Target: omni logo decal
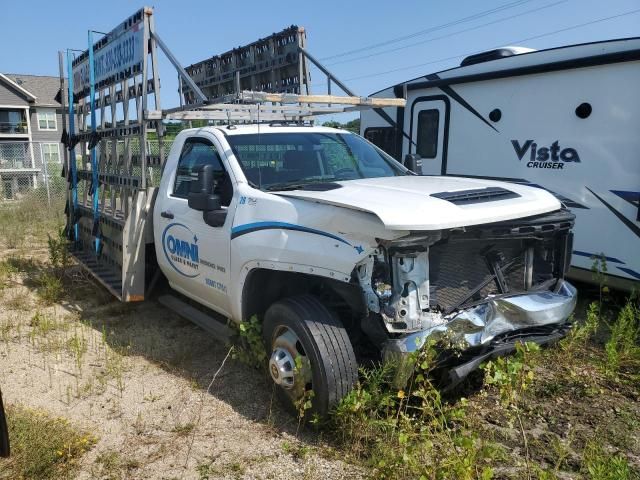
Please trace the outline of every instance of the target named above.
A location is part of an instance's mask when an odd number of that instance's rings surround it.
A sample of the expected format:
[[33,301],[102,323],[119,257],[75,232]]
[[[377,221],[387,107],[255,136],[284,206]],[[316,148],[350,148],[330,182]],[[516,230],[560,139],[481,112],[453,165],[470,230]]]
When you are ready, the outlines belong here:
[[200,275],[199,269],[200,263],[198,248],[198,238],[186,225],[179,223],[172,223],[166,227],[162,235],[162,244],[164,253],[170,265],[180,274],[190,278],[194,278]]

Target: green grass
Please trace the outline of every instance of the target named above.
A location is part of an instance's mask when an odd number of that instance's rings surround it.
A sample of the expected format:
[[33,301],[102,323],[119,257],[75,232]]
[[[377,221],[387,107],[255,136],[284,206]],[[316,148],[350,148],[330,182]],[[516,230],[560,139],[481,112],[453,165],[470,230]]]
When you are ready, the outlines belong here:
[[[471,392],[468,400],[458,395],[444,399],[428,378],[435,355],[428,347],[412,359],[413,371],[408,387],[402,389],[394,388],[391,376],[393,369],[380,367],[362,371],[360,384],[340,402],[326,430],[334,438],[346,457],[369,466],[374,478],[476,479],[503,478],[580,478],[599,480],[640,478],[640,473],[624,454],[637,455],[638,449],[629,433],[635,423],[630,420],[638,411],[632,400],[639,384],[640,350],[640,309],[637,299],[631,298],[618,310],[595,303],[588,306],[586,320],[577,323],[570,334],[559,345],[541,350],[534,344],[520,345],[513,355],[496,359],[484,365],[484,384]],[[612,416],[601,413],[612,410],[618,413]]]
[[85,433],[71,425],[67,420],[53,417],[42,411],[29,409],[18,406],[8,406],[7,415],[11,448],[11,456],[7,459],[0,459],[0,479],[23,480],[67,479],[73,478],[78,466],[79,458],[95,444],[96,440],[92,435]]
[[0,203],[0,248],[17,249],[30,249],[36,244],[45,243],[49,233],[57,231],[64,223],[64,200],[62,196],[54,198],[50,207],[45,197],[41,196],[42,191],[36,190],[28,193],[20,202]]

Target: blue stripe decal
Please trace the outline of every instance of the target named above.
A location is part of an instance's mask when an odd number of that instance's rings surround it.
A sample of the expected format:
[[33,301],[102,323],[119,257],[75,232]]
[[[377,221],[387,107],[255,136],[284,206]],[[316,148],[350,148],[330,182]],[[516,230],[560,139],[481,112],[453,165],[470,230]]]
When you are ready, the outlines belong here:
[[613,190],[609,191],[614,194],[635,206],[637,206],[640,201],[640,192],[627,191]]
[[239,236],[261,230],[274,229],[280,229],[297,231],[315,234],[331,238],[347,245],[352,246],[349,242],[333,234],[326,232],[299,225],[283,222],[256,222],[237,226],[232,228],[231,233],[231,240]]
[[[582,251],[573,250],[573,254],[575,255],[582,256],[590,258],[598,258],[596,259],[602,258],[602,254],[595,254]],[[614,263],[618,263],[623,264],[626,263],[614,257],[610,257],[605,255],[604,257],[606,261]]]
[[640,279],[640,273],[637,272],[631,269],[624,267],[616,267],[620,270],[638,279]]

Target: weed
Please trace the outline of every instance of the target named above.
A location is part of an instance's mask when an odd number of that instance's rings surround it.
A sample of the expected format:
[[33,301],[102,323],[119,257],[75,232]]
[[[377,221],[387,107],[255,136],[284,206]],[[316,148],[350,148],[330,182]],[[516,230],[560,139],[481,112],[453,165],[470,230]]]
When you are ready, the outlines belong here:
[[115,380],[117,388],[121,396],[124,391],[125,386],[124,383],[124,372],[125,368],[123,356],[117,352],[110,349],[105,349],[105,376]]
[[586,446],[583,453],[583,470],[591,480],[630,480],[632,478],[632,472],[627,460],[621,455],[612,455],[606,452],[601,444],[597,440],[592,440]]
[[529,342],[524,344],[520,343],[516,343],[516,350],[514,355],[501,357],[488,362],[482,367],[485,373],[485,380],[486,384],[494,386],[498,388],[501,402],[504,407],[517,409],[523,399],[525,391],[529,388],[534,378],[534,374],[532,360],[533,355],[540,351],[540,347],[534,343]]
[[100,453],[95,460],[95,465],[99,468],[92,468],[92,474],[97,478],[108,480],[114,480],[124,478],[130,478],[130,471],[140,467],[140,462],[134,459],[125,459],[119,452],[112,450],[108,450]]
[[466,417],[467,402],[464,398],[453,404],[447,404],[429,379],[435,365],[436,351],[433,344],[428,344],[410,357],[409,364],[413,366],[413,373],[406,390],[393,387],[395,366],[389,364],[372,369],[362,371],[362,380],[339,404],[329,424],[340,433],[342,443],[354,456],[367,458],[374,468],[374,475],[380,478],[492,478],[493,472],[484,462],[494,456],[494,450],[468,428]]
[[290,455],[296,460],[301,460],[307,457],[311,453],[312,449],[310,446],[299,443],[292,443],[285,441],[282,445],[282,451]]
[[607,270],[608,272],[606,257],[604,253],[599,254],[601,255],[591,257],[592,262],[591,272],[592,270],[592,279],[595,280],[599,287],[599,305],[603,304],[604,295],[608,294],[609,292],[608,286],[606,285],[607,279]]
[[268,357],[262,336],[262,326],[257,316],[255,315],[247,321],[241,322],[238,326],[238,334],[240,338],[241,348],[236,348],[233,354],[233,358],[239,360],[247,365],[257,368],[265,368],[266,366]]
[[194,430],[195,426],[195,424],[191,422],[181,425],[176,425],[172,430],[172,432],[177,434],[178,437],[182,437],[187,436]]
[[43,302],[48,305],[58,302],[63,297],[64,291],[64,285],[61,277],[47,272],[43,272],[38,281],[37,293]]
[[600,305],[596,302],[589,303],[585,322],[579,324],[575,324],[565,339],[561,340],[561,346],[565,353],[572,355],[576,353],[576,350],[582,350],[586,345],[596,334],[600,326]]
[[640,366],[640,308],[635,302],[633,298],[628,300],[625,306],[621,309],[615,322],[610,327],[610,336],[605,345],[606,360],[605,367],[606,373],[611,376],[616,376],[625,368],[635,372]]
[[43,411],[27,409],[19,406],[8,406],[7,411],[7,416],[11,441],[12,455],[8,460],[0,460],[0,478],[15,479],[30,479],[71,478],[77,467],[80,457],[95,444],[96,440],[93,436],[80,431],[73,427],[65,419],[51,417]]
[[68,340],[67,345],[68,349],[75,361],[76,366],[79,371],[82,369],[82,362],[83,358],[87,351],[87,342],[84,337],[80,336],[76,333]]
[[45,336],[49,333],[61,327],[61,324],[56,321],[48,315],[45,314],[39,311],[37,311],[32,317],[29,324],[32,328],[32,336]]
[[18,272],[18,270],[10,261],[7,260],[0,262],[0,290],[6,287],[13,278]]
[[27,290],[21,288],[14,291],[12,295],[5,299],[4,304],[6,307],[12,310],[23,311],[27,311],[31,309],[31,304],[32,304],[30,295]]
[[63,270],[69,267],[70,263],[70,258],[68,246],[68,240],[67,240],[64,232],[64,228],[58,228],[56,237],[52,237],[50,234],[47,234],[47,241],[50,264],[56,270]]
[[200,480],[207,480],[211,478],[217,478],[222,474],[221,469],[217,466],[213,465],[214,460],[209,461],[211,462],[198,464],[196,467],[196,471],[198,474]]

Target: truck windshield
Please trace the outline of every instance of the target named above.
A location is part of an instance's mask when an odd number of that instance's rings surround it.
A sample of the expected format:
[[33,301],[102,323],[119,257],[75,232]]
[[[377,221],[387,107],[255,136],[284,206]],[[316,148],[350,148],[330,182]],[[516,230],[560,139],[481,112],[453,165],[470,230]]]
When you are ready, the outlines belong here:
[[285,133],[245,134],[229,135],[227,138],[249,182],[255,187],[265,190],[280,190],[295,189],[311,183],[325,183],[366,178],[406,175],[408,171],[396,161],[357,135],[337,133],[303,132]]

